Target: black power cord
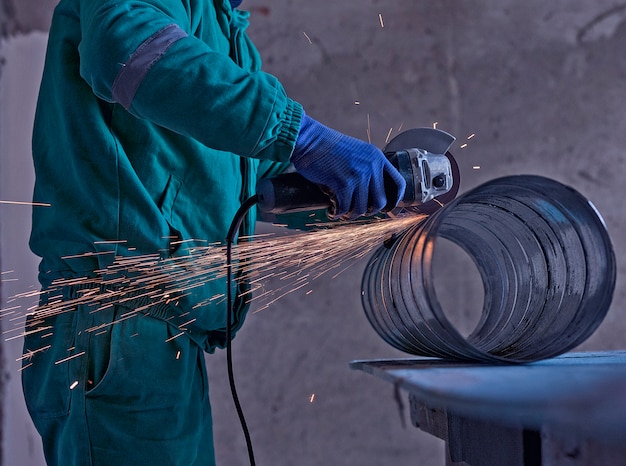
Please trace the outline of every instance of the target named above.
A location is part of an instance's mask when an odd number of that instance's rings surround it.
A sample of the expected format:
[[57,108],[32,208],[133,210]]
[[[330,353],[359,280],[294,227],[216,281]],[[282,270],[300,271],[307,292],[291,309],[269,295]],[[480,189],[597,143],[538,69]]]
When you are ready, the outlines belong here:
[[254,195],[246,200],[237,211],[234,216],[227,235],[226,243],[227,300],[226,331],[227,369],[231,393],[245,438],[247,447],[248,454],[251,466],[255,466],[254,454],[250,435],[245,418],[237,393],[234,378],[232,359],[232,331],[233,309],[232,282],[232,246],[242,222],[248,212],[258,201],[258,196]]

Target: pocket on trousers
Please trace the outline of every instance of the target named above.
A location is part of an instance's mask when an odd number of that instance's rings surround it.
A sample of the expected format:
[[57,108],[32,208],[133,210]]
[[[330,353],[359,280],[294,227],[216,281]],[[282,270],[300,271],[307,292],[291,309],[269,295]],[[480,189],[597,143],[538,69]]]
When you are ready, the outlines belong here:
[[69,414],[70,404],[71,385],[68,364],[58,363],[68,357],[70,348],[74,347],[75,335],[75,313],[71,311],[50,318],[33,325],[34,319],[27,321],[26,331],[30,332],[24,337],[24,356],[23,369],[21,374],[24,396],[28,410],[36,423],[36,418],[47,418],[63,416]]
[[[88,350],[88,362],[85,387],[85,392],[87,395],[102,389],[108,382],[115,370],[115,348],[119,339],[119,324],[115,322],[114,318],[102,319],[107,321],[99,325],[105,327],[99,331],[89,333]],[[114,315],[118,315],[116,311]]]
[[[110,326],[110,338],[105,339],[106,344],[91,345],[93,358],[91,362],[104,361],[104,355],[108,353],[106,370],[101,362],[99,368],[90,369],[90,374],[103,374],[99,381],[95,379],[91,389],[88,382],[86,396],[90,399],[103,401],[110,400],[118,404],[131,404],[140,400],[144,408],[161,406],[179,398],[182,392],[189,388],[189,383],[185,378],[194,374],[189,373],[185,362],[197,348],[185,337],[176,338],[167,322],[138,313],[129,318],[122,319]],[[97,336],[93,336],[91,341],[98,343]],[[116,314],[129,311],[120,308]],[[102,356],[96,356],[99,351]]]

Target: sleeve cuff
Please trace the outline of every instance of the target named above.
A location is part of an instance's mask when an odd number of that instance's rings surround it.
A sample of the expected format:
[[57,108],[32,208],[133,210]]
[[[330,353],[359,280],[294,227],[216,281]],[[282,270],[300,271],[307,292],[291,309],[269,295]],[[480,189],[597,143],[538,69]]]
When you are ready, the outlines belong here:
[[304,112],[302,105],[295,101],[288,98],[286,107],[281,118],[283,122],[278,137],[278,141],[283,144],[286,145],[290,148],[290,154],[293,152],[299,132]]

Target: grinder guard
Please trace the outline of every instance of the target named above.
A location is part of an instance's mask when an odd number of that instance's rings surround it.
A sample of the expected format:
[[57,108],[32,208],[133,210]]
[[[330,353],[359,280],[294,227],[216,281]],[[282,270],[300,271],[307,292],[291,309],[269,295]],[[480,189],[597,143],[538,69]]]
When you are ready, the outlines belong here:
[[[415,128],[404,131],[391,140],[383,150],[385,154],[406,179],[408,192],[393,210],[388,214],[395,216],[410,213],[430,214],[454,199],[459,191],[460,183],[460,173],[457,162],[448,150],[456,138],[447,132],[438,129],[428,128]],[[420,175],[416,168],[407,169],[407,157],[403,156],[397,157],[410,150],[416,150],[422,153],[421,156],[426,159],[430,177],[426,174],[423,183],[414,178]],[[432,186],[438,175],[446,172],[446,189],[437,188]],[[449,172],[440,159],[443,154],[449,162]],[[413,192],[421,184],[422,189],[426,187],[427,194]],[[410,157],[411,166],[418,162],[420,157]],[[413,180],[406,178],[409,173],[414,176]],[[415,202],[421,195],[421,203]]]

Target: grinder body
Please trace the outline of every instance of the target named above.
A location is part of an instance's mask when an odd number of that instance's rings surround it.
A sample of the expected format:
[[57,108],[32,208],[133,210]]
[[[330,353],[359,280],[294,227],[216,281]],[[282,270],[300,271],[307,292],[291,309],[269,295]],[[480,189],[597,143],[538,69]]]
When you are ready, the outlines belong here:
[[[429,128],[415,128],[404,132],[395,137],[383,150],[388,159],[406,180],[405,194],[396,206],[390,206],[384,210],[396,215],[406,212],[430,213],[454,198],[459,186],[459,177],[458,166],[448,150],[456,138],[443,131]],[[335,203],[333,193],[327,191],[324,187],[311,182],[295,171],[260,180],[257,184],[258,206],[263,213],[281,214],[326,209],[332,217]]]

